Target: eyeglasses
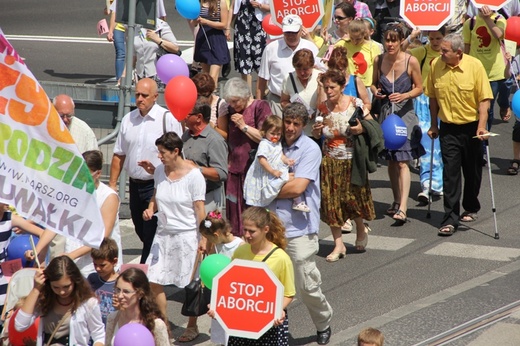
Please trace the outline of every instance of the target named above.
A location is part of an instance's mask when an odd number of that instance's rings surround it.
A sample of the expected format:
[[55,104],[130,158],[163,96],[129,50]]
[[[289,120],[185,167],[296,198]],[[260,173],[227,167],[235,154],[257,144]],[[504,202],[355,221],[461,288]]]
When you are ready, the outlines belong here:
[[335,16],[334,15],[334,20],[337,21],[341,21],[346,19],[349,17]]
[[121,290],[120,288],[114,288],[113,294],[114,293],[115,295],[119,295],[121,294],[128,297],[137,292],[138,291],[132,291],[125,289]]
[[65,118],[70,120],[70,118],[71,120],[74,116],[73,112],[72,114],[65,114],[59,113],[59,115],[62,119],[66,119]]

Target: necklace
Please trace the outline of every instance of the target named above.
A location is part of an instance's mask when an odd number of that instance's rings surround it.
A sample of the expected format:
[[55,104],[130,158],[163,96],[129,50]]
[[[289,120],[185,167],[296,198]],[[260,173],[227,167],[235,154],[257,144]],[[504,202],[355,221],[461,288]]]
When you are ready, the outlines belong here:
[[68,303],[65,304],[60,302],[59,298],[57,298],[56,301],[59,305],[64,306],[68,306],[72,304],[73,302],[73,300],[72,300]]

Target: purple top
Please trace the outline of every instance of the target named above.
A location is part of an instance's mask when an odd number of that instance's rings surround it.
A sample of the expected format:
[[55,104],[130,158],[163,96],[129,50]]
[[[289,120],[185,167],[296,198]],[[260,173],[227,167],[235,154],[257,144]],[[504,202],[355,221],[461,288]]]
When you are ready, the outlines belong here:
[[[229,155],[228,159],[229,163],[228,173],[245,174],[251,163],[249,159],[249,153],[251,149],[256,149],[259,145],[252,140],[239,128],[229,119],[228,138]],[[268,102],[264,100],[254,100],[251,105],[245,108],[242,112],[237,112],[243,115],[243,118],[247,126],[253,127],[260,130],[264,121],[272,112]],[[228,119],[235,113],[238,113],[231,107],[229,107]]]

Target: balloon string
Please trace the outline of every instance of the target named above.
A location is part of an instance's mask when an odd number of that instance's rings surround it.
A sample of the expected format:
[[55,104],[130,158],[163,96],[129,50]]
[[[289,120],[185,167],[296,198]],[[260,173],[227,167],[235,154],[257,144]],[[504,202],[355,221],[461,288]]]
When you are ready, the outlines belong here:
[[519,83],[517,77],[519,75],[514,73],[513,64],[516,64],[517,68],[517,72],[518,70],[520,74],[520,67],[518,61],[513,57],[511,65],[511,72],[513,76],[513,78],[516,84],[518,90],[519,89],[520,91],[520,88]]
[[[393,77],[392,82],[392,94],[395,93],[395,69],[393,69],[392,72]],[[392,102],[392,113],[395,113],[395,104],[396,103]]]
[[206,32],[203,25],[201,25],[201,29],[202,29],[204,35],[210,50],[211,50],[211,46],[208,39]]

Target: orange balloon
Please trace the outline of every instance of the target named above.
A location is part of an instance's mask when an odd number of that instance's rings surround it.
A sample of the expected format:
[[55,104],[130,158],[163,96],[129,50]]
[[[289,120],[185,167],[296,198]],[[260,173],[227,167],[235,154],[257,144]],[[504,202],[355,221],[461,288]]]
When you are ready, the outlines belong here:
[[14,346],[24,346],[25,344],[24,340],[27,338],[31,340],[36,341],[38,328],[39,327],[40,317],[37,317],[35,321],[29,328],[24,331],[17,331],[15,328],[15,318],[19,310],[18,308],[10,318],[8,326],[8,335],[10,344]]
[[171,79],[168,83],[164,91],[164,96],[167,107],[176,119],[179,121],[183,121],[192,110],[197,100],[197,90],[193,81],[189,78],[185,76],[178,76]]
[[278,36],[283,34],[282,28],[271,22],[271,14],[267,14],[262,21],[262,26],[265,32],[270,35],[274,36]]

